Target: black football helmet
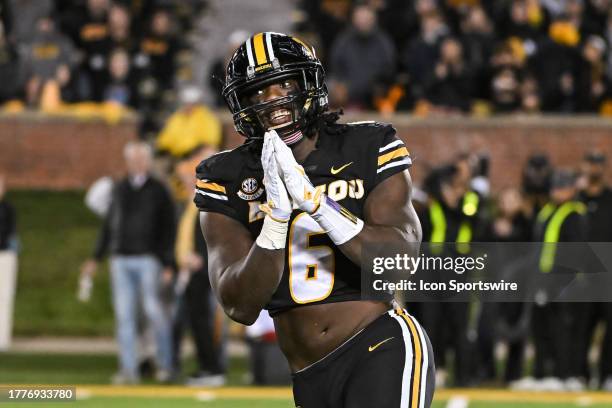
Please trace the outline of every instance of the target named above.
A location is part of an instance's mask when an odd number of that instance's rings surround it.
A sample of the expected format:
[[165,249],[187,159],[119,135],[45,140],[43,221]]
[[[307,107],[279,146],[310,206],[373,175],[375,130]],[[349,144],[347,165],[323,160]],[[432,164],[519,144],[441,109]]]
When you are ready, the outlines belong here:
[[[328,107],[328,94],[324,79],[324,70],[313,48],[297,38],[278,33],[265,32],[253,35],[235,51],[227,66],[225,83],[222,93],[232,113],[236,130],[248,138],[263,138],[264,133],[271,129],[275,129],[283,141],[289,145],[293,144],[302,139],[318,115],[326,111]],[[295,80],[299,87],[298,91],[282,97],[260,103],[252,102],[250,95],[272,84],[279,83],[289,79]],[[266,125],[265,118],[281,108],[291,112],[291,120],[277,126]]]

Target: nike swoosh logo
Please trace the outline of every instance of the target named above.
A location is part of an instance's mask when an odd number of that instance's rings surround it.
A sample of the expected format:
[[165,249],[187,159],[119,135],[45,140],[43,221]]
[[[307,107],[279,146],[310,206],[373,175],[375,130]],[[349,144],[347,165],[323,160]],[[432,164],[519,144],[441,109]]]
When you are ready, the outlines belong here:
[[332,165],[331,170],[331,174],[334,175],[338,174],[339,173],[346,168],[352,164],[354,163],[352,162],[351,162],[344,165],[337,169],[335,169]]
[[390,337],[380,342],[373,346],[369,346],[368,351],[371,352],[375,350],[382,345],[387,342],[393,339],[395,337]]

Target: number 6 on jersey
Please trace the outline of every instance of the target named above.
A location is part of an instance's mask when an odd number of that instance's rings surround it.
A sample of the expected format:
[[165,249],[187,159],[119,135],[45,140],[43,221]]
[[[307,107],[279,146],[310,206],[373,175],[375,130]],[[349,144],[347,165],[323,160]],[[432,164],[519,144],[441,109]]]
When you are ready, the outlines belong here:
[[325,245],[312,245],[312,237],[326,234],[317,222],[306,213],[299,213],[290,225],[288,249],[289,285],[292,298],[295,302],[301,304],[310,303],[323,300],[331,294],[334,285],[335,257],[333,249]]

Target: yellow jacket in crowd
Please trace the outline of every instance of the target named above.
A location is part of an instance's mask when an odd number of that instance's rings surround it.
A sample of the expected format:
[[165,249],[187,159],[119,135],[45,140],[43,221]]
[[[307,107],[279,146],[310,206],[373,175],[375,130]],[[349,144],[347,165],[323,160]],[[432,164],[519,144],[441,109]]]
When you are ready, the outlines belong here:
[[169,152],[171,155],[179,157],[191,152],[197,147],[201,145],[207,145],[213,147],[218,148],[221,142],[222,132],[221,124],[217,117],[208,109],[200,104],[190,108],[184,108],[179,110],[172,115],[159,135],[157,141],[157,145],[158,149]]

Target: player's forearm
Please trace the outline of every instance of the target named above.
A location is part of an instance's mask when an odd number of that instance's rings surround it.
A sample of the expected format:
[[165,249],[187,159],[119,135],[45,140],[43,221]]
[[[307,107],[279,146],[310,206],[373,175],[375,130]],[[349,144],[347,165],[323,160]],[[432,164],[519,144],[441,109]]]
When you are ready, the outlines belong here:
[[412,226],[402,228],[387,226],[372,226],[366,224],[358,234],[345,243],[339,246],[339,249],[353,262],[358,265],[362,263],[363,250],[365,246],[383,243],[391,247],[401,250],[411,256],[416,255],[418,245],[421,241],[421,234],[419,229]]
[[240,323],[248,325],[252,324],[271,297],[278,286],[283,273],[285,253],[285,249],[277,249],[273,250],[262,248],[254,243],[246,257],[227,268],[223,273],[219,281],[219,291],[221,304],[229,317]]

